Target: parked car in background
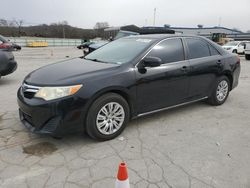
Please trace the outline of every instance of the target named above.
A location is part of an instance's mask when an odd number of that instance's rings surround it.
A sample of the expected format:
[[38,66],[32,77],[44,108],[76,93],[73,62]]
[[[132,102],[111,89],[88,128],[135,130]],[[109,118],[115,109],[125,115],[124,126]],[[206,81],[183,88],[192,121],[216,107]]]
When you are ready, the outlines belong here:
[[5,76],[14,72],[17,68],[17,64],[14,58],[14,56],[12,52],[7,50],[0,50],[0,77],[3,76]]
[[224,49],[228,51],[233,53],[244,54],[245,48],[245,43],[248,41],[231,41],[229,42],[224,45],[223,46]]
[[99,41],[88,46],[88,49],[84,52],[86,52],[85,55],[92,52],[101,47],[105,45],[111,41],[116,40],[120,38],[122,38],[128,36],[135,35],[139,35],[139,33],[135,32],[128,31],[124,31],[120,30],[114,38],[110,38],[109,42],[108,40],[104,41]]
[[212,105],[222,105],[226,100],[230,91],[237,86],[240,72],[240,60],[237,55],[228,52],[208,39],[196,36],[174,35],[138,35],[118,39],[105,45],[84,57],[74,59],[46,66],[34,71],[27,75],[17,93],[20,116],[22,123],[32,131],[36,133],[50,134],[54,136],[60,136],[69,132],[85,129],[90,136],[99,140],[109,140],[119,135],[124,129],[129,120],[138,117],[174,107],[206,99]]
[[14,43],[12,43],[4,37],[1,35],[0,36],[0,49],[14,50],[18,51],[16,50],[21,50],[21,46],[18,45]]
[[11,43],[1,35],[0,36],[0,49],[8,49],[8,50],[12,49],[12,43]]
[[17,51],[21,50],[21,46],[17,44],[13,43],[12,44],[12,48],[16,51]]
[[245,48],[245,58],[246,60],[250,60],[250,42],[247,42]]
[[92,41],[89,41],[85,42],[77,46],[78,49],[81,49],[88,48],[89,44],[90,45],[95,43]]

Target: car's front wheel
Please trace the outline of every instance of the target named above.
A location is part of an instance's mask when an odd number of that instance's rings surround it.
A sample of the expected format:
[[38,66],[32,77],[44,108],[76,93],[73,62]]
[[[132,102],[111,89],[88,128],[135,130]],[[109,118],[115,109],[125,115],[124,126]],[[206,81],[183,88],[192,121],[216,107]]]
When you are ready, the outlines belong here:
[[86,130],[89,136],[90,136],[95,139],[104,141],[112,139],[118,136],[124,129],[129,120],[129,106],[126,100],[121,96],[115,93],[108,93],[104,95],[95,100],[91,106],[88,112],[86,120]]
[[225,76],[222,76],[216,80],[215,87],[214,87],[211,95],[208,100],[208,102],[212,105],[219,105],[223,104],[226,100],[229,94],[230,88],[230,83],[229,79]]
[[231,52],[233,53],[237,53],[237,50],[235,49]]

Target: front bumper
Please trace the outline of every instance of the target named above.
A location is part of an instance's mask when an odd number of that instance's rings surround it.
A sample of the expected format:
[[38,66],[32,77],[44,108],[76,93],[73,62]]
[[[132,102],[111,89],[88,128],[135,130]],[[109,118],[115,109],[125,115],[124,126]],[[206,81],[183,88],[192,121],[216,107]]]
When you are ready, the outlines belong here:
[[85,104],[84,100],[81,100],[74,96],[62,99],[55,100],[51,101],[46,101],[42,99],[34,98],[29,99],[29,98],[24,97],[20,87],[17,94],[17,100],[19,107],[19,114],[21,122],[31,131],[35,133],[42,134],[47,134],[55,136],[62,136],[67,133],[78,132],[83,130],[84,121],[85,113],[85,107],[84,109]]

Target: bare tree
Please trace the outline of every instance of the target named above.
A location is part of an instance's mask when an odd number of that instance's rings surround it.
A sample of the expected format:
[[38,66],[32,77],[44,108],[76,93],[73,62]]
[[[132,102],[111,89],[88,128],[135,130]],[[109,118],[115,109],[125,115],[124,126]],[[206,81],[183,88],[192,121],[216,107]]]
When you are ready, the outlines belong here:
[[0,26],[8,26],[8,21],[4,19],[0,19]]
[[14,19],[13,22],[14,24],[15,22],[15,24],[18,28],[19,38],[21,35],[21,29],[24,22],[24,20],[18,20]]
[[94,27],[94,29],[104,29],[109,27],[109,26],[108,22],[97,22]]

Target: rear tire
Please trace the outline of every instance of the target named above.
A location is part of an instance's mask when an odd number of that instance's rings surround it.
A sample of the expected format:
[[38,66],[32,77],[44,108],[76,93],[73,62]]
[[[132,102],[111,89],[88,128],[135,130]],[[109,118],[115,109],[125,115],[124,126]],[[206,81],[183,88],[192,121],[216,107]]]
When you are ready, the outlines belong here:
[[86,131],[90,137],[91,137],[98,140],[103,141],[112,139],[116,137],[125,129],[126,125],[129,121],[129,106],[126,100],[121,96],[115,93],[107,93],[100,97],[95,100],[91,106],[88,112],[86,120]]
[[249,54],[245,54],[245,58],[246,60],[250,60],[250,55]]
[[211,95],[208,100],[208,103],[215,106],[220,105],[222,105],[226,100],[229,94],[230,88],[230,83],[229,79],[225,76],[220,76],[216,81]]

